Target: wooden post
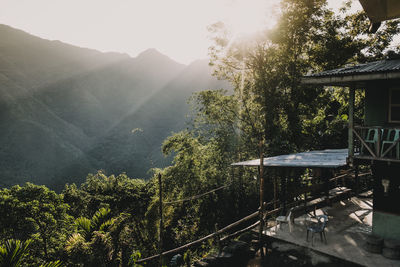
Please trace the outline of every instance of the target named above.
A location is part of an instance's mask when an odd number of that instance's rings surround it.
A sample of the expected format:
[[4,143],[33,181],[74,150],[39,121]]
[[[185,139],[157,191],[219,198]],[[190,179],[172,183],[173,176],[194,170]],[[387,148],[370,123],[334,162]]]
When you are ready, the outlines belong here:
[[260,170],[259,174],[260,178],[260,201],[259,216],[260,220],[259,231],[259,241],[260,251],[261,257],[264,257],[264,249],[262,245],[263,228],[264,222],[264,217],[263,219],[264,211],[264,181],[263,174],[264,170],[263,161],[263,143],[261,140],[259,145],[260,151]]
[[355,194],[357,195],[359,192],[359,170],[358,165],[356,165],[354,170],[355,180]]
[[[220,236],[221,235],[217,234],[215,236],[216,243],[217,243],[218,251],[219,255],[222,251],[222,248],[220,240]],[[218,233],[219,231],[218,225],[216,222],[215,227],[215,233]]]
[[283,172],[281,172],[281,195],[282,211],[284,215],[286,214],[287,190],[287,184],[288,176],[290,176],[290,174],[291,170],[288,168],[284,168]]
[[354,115],[355,95],[355,85],[351,85],[349,89],[349,113],[348,124],[349,122],[348,129],[348,154],[350,162],[351,163],[353,162],[354,150],[354,140],[353,136],[354,122]]
[[159,233],[159,252],[160,256],[159,261],[159,265],[162,266],[162,261],[163,243],[163,234],[162,236],[163,228],[163,211],[162,192],[162,182],[161,175],[159,172],[158,176],[159,188],[159,214],[160,218]]
[[278,191],[277,186],[277,172],[275,172],[277,171],[273,172],[273,179],[274,195],[274,209],[278,208],[277,207],[277,189]]
[[323,180],[324,178],[325,195],[327,203],[331,206],[331,203],[329,203],[329,197],[330,183],[330,179],[333,177],[332,172],[331,170],[327,169],[323,169],[323,171],[322,171],[324,175]]
[[381,145],[382,135],[381,128],[378,128],[377,130],[378,140],[376,144],[376,157],[380,158],[381,156]]

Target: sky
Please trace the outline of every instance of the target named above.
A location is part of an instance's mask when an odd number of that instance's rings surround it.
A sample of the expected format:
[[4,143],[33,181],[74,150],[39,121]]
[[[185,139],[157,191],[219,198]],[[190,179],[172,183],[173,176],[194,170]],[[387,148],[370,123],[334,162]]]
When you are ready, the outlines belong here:
[[[188,64],[196,59],[207,58],[208,47],[212,44],[206,27],[218,21],[222,21],[231,26],[237,34],[250,33],[261,29],[266,25],[274,25],[274,18],[278,5],[278,0],[0,0],[0,24],[5,24],[22,30],[45,39],[56,40],[82,47],[91,48],[105,52],[117,52],[126,53],[134,57],[146,49],[153,48],[181,63]],[[341,0],[329,0],[330,6],[337,8]],[[355,9],[362,9],[358,2],[354,0]]]

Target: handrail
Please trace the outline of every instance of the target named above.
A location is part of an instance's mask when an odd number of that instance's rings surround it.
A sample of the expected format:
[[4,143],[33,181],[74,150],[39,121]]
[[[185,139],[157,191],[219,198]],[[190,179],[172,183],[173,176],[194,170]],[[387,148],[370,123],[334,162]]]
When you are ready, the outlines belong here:
[[216,236],[217,235],[221,234],[230,229],[240,224],[241,223],[256,217],[259,215],[259,211],[257,211],[253,213],[229,225],[217,231],[199,239],[195,241],[191,242],[179,247],[163,252],[160,254],[155,255],[142,259],[138,260],[137,263],[140,263],[152,260],[158,258],[162,256],[168,255],[193,246]]
[[[176,248],[163,252],[160,254],[150,256],[146,258],[141,259],[137,261],[138,264],[159,258],[160,256],[164,256],[181,251],[181,250],[189,248],[221,234],[241,224],[242,223],[254,218],[258,216],[260,212],[257,211],[233,223],[206,236]],[[261,222],[258,219],[255,223],[240,230],[236,232],[221,238],[220,240],[223,241],[227,240],[237,235],[256,227]],[[262,216],[265,217],[275,214],[283,209],[280,207],[273,210],[268,211]],[[350,173],[346,173],[332,178],[328,181],[332,181],[341,178],[343,178],[350,175]],[[293,201],[295,202],[288,203],[285,207],[294,207],[298,205],[301,201]],[[279,203],[281,201],[271,201],[263,205],[266,207],[271,205],[275,203]],[[364,173],[360,175],[365,175],[369,173]]]
[[[199,239],[186,244],[176,248],[163,252],[162,253],[138,260],[137,263],[141,263],[156,259],[160,257],[161,256],[165,256],[170,254],[175,253],[184,249],[187,249],[198,244],[207,240],[223,233],[230,229],[235,227],[244,222],[254,218],[258,216],[259,215],[259,211],[257,211],[227,226],[217,231]],[[241,230],[226,237],[221,238],[221,240],[226,240],[230,237],[246,231],[251,229],[258,225],[260,221],[258,220],[257,222]],[[264,216],[268,216],[273,214],[276,213],[281,210],[281,208],[277,208],[277,209],[272,210],[265,213]]]
[[[396,157],[397,158],[388,157],[387,154],[400,144],[400,138],[392,140],[385,140],[382,135],[386,131],[395,130],[400,131],[400,127],[372,126],[365,126],[355,125],[352,130],[355,139],[361,143],[361,149],[359,154],[352,156],[357,159],[364,160],[379,160],[388,161],[399,162],[400,159]],[[363,130],[377,130],[377,137],[375,137],[374,142],[372,142],[364,137]],[[384,148],[383,146],[383,142],[389,143],[386,141],[390,141],[389,146]],[[356,147],[353,147],[353,151],[356,152]],[[373,147],[370,145],[373,144]]]
[[357,133],[357,130],[356,132],[354,128],[353,131],[353,132],[355,135],[367,149],[371,154],[373,157],[377,157],[377,156],[371,149],[361,136]]
[[352,128],[357,129],[381,129],[396,130],[400,130],[400,127],[395,127],[379,126],[366,126],[356,125]]

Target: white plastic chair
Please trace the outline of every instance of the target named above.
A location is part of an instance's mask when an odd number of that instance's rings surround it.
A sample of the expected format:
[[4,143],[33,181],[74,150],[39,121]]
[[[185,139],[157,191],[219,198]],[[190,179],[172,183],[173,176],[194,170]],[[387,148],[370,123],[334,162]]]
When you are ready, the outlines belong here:
[[276,218],[277,226],[277,227],[281,228],[282,223],[288,223],[289,227],[289,232],[292,232],[292,223],[291,218],[292,214],[292,210],[290,210],[288,215],[286,216],[279,216]]

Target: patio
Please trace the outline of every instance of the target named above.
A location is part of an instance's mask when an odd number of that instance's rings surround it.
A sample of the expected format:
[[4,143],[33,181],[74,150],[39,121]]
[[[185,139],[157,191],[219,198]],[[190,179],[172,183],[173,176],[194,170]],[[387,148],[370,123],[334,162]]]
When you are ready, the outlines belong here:
[[277,226],[274,220],[267,221],[269,226],[265,233],[269,236],[302,246],[310,248],[317,251],[331,255],[365,266],[400,266],[400,261],[387,259],[380,254],[375,254],[367,252],[363,248],[366,239],[366,235],[371,233],[372,227],[372,200],[369,193],[364,197],[354,197],[334,203],[331,207],[326,207],[316,210],[316,215],[327,214],[329,219],[326,229],[327,244],[321,242],[319,234],[314,235],[314,244],[312,246],[310,237],[308,243],[306,240],[307,229],[306,228],[314,214],[306,214],[295,218],[291,233],[289,230],[289,224],[284,224]]

